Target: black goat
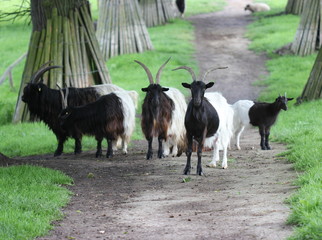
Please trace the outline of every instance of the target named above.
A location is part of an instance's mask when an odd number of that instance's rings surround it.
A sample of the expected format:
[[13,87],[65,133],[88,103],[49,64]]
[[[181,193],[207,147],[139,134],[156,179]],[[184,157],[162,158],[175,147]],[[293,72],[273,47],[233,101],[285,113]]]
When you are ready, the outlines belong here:
[[[54,156],[58,156],[62,154],[63,150],[64,143],[70,135],[65,131],[61,127],[58,120],[58,116],[62,109],[62,105],[61,98],[59,90],[49,88],[42,82],[42,78],[43,74],[51,69],[58,68],[60,66],[47,66],[43,65],[31,78],[31,80],[25,87],[23,91],[22,101],[26,103],[31,114],[32,118],[37,119],[37,118],[44,122],[53,132],[56,136],[58,143],[57,149],[55,151]],[[96,89],[91,87],[85,88],[74,88],[70,87],[69,89],[68,104],[71,106],[79,106],[97,100],[100,96]],[[75,154],[80,153],[82,149],[81,142],[75,139]],[[63,92],[67,91],[63,88]]]
[[219,125],[219,118],[216,110],[208,100],[204,96],[205,90],[213,86],[214,82],[205,83],[203,82],[208,73],[211,71],[218,69],[219,68],[213,68],[208,70],[204,75],[201,81],[197,81],[195,74],[191,68],[185,66],[181,66],[173,70],[184,69],[189,71],[192,76],[193,81],[191,84],[187,83],[182,83],[183,87],[190,89],[192,98],[188,105],[185,117],[185,121],[186,134],[188,143],[187,156],[187,162],[184,171],[185,175],[189,174],[191,169],[191,162],[192,148],[193,140],[196,140],[198,144],[197,154],[198,158],[197,169],[197,174],[203,175],[202,167],[201,162],[202,151],[205,139],[211,137],[215,135],[218,129]]
[[101,97],[96,101],[82,106],[74,107],[67,107],[67,100],[68,92],[64,98],[64,93],[61,91],[62,98],[64,103],[64,108],[59,115],[60,124],[65,131],[74,138],[81,141],[83,134],[94,136],[97,142],[97,148],[96,157],[100,157],[102,154],[102,149],[101,144],[104,137],[107,141],[108,145],[106,157],[108,158],[113,156],[112,141],[114,141],[125,132],[123,124],[124,120],[123,107],[121,99],[114,93],[107,94]]
[[163,154],[162,141],[167,141],[168,131],[169,125],[172,118],[172,112],[174,108],[174,102],[163,92],[169,91],[169,88],[164,88],[159,84],[160,80],[160,76],[163,69],[170,59],[170,57],[159,69],[156,76],[156,82],[154,83],[152,75],[149,69],[142,63],[136,60],[134,61],[141,65],[146,72],[149,80],[150,84],[147,88],[142,88],[142,92],[147,92],[142,105],[142,110],[141,127],[144,134],[148,142],[148,149],[146,157],[147,159],[151,159],[153,155],[152,145],[153,137],[158,137],[158,158],[164,157]]
[[287,111],[287,102],[291,100],[293,100],[293,98],[287,98],[285,93],[285,96],[279,96],[273,103],[259,102],[255,102],[253,106],[250,108],[248,113],[251,125],[260,127],[259,128],[259,132],[261,137],[260,145],[262,150],[270,150],[271,148],[269,144],[269,140],[270,130],[271,127],[275,122],[277,118],[280,111],[281,110]]
[[185,0],[176,0],[176,4],[178,9],[181,14],[181,16],[183,16],[185,9]]

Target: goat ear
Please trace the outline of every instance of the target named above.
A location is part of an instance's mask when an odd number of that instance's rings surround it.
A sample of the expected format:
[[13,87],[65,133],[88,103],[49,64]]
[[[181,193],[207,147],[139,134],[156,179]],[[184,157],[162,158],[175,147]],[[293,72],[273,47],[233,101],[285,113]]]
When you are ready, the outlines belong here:
[[206,84],[206,89],[209,88],[211,88],[214,84],[214,82],[210,82]]
[[141,90],[144,92],[148,92],[148,88],[142,88]]
[[294,99],[295,98],[287,98],[288,101],[290,101]]
[[162,88],[163,93],[164,92],[169,90],[169,88]]
[[191,84],[186,83],[182,83],[182,85],[183,87],[191,89]]

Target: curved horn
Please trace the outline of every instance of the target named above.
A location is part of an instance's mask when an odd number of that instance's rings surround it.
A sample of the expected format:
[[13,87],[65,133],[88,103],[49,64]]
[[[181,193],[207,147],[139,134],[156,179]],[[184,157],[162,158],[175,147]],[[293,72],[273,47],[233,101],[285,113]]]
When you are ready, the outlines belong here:
[[285,97],[286,99],[286,91],[284,95]]
[[41,65],[38,69],[32,76],[30,82],[32,83],[34,78],[35,78],[38,72],[44,68],[45,68],[45,66],[52,63],[54,61],[49,61]]
[[162,71],[165,66],[169,61],[171,58],[171,56],[159,69],[156,76],[156,83],[159,84],[160,82],[160,76],[162,72]]
[[66,96],[64,96],[64,94],[61,88],[57,83],[56,85],[58,88],[60,92],[62,101],[62,109],[66,109],[68,105],[67,103],[67,99],[69,91],[68,87],[67,89],[66,87]]
[[173,71],[181,69],[184,69],[188,71],[188,73],[189,71],[192,77],[193,81],[196,81],[196,76],[193,70],[192,69],[192,68],[186,66],[183,66],[176,68],[171,71]]
[[141,62],[137,60],[134,60],[134,61],[142,66],[146,72],[147,75],[149,80],[150,84],[154,84],[152,75],[150,71],[147,67],[148,66],[146,66]]
[[211,72],[218,69],[225,69],[229,67],[213,67],[215,68],[211,68],[207,70],[204,74],[203,79],[202,77],[201,81],[204,81],[207,75]]
[[50,70],[51,69],[57,68],[61,68],[61,66],[57,66],[56,65],[52,66],[49,66],[41,68],[31,77],[31,81],[29,82],[33,83],[37,83],[40,78],[45,72]]

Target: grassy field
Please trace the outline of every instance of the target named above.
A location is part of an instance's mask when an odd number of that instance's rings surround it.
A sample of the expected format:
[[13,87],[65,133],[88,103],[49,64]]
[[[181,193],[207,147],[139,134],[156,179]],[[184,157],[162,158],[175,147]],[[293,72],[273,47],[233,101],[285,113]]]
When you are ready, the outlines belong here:
[[60,208],[67,204],[70,198],[71,194],[68,190],[60,185],[69,185],[73,183],[72,179],[57,171],[33,166],[14,166],[0,169],[0,239],[12,240],[23,239],[31,239],[46,234],[52,227],[50,223],[63,217]]
[[[296,106],[291,101],[289,104],[289,110],[280,116],[277,124],[272,130],[272,137],[277,141],[287,143],[288,151],[282,155],[294,164],[294,168],[298,172],[299,177],[295,184],[301,188],[287,201],[291,205],[292,212],[287,222],[296,226],[294,233],[290,239],[322,239],[322,149],[322,139],[320,134],[322,130],[322,100],[317,100]],[[252,41],[251,48],[258,52],[265,52],[272,58],[266,64],[270,74],[265,81],[259,83],[267,86],[260,96],[260,100],[267,101],[272,101],[278,94],[286,92],[289,97],[297,98],[301,93],[309,75],[317,54],[305,57],[291,56],[279,56],[273,53],[275,50],[290,42],[292,42],[299,22],[300,17],[288,15],[264,18],[265,14],[258,14],[259,19],[249,26],[247,35]],[[267,2],[275,6],[279,1],[272,0]],[[279,12],[281,9],[276,8],[275,12]]]

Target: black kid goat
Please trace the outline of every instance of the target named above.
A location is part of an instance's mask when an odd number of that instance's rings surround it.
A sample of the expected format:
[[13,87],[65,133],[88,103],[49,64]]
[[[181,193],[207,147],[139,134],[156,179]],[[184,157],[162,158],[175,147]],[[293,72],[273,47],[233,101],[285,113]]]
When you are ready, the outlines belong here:
[[118,95],[123,95],[129,99],[128,102],[132,101],[127,93],[116,91],[113,93],[108,94],[101,97],[96,101],[82,106],[74,107],[68,107],[67,104],[68,91],[65,97],[63,92],[61,90],[62,101],[64,104],[63,109],[59,115],[60,124],[65,131],[74,138],[81,141],[83,134],[94,136],[97,142],[97,148],[96,157],[100,157],[102,154],[102,149],[101,144],[104,137],[107,141],[108,145],[106,156],[108,158],[113,156],[112,141],[118,140],[118,137],[124,134],[124,116],[122,100]]
[[208,100],[204,98],[205,90],[213,86],[214,82],[205,83],[204,80],[208,73],[214,70],[224,68],[213,68],[208,70],[204,75],[201,81],[196,81],[196,75],[190,67],[185,66],[181,66],[173,70],[183,69],[187,70],[192,76],[193,81],[191,84],[187,83],[182,83],[183,87],[190,89],[192,98],[188,105],[186,113],[184,122],[186,130],[186,134],[188,143],[187,156],[187,162],[184,171],[184,175],[190,174],[191,166],[191,160],[193,140],[196,140],[198,144],[197,154],[198,158],[197,169],[197,174],[203,175],[202,167],[201,162],[202,151],[205,139],[211,137],[215,135],[218,129],[219,125],[219,118],[216,110]]
[[259,127],[259,131],[261,138],[260,145],[262,150],[270,150],[271,148],[269,144],[269,140],[270,130],[271,127],[275,122],[277,118],[280,111],[281,110],[287,111],[287,102],[291,100],[293,100],[293,98],[287,98],[285,93],[285,95],[283,96],[279,96],[273,103],[259,102],[255,102],[253,106],[250,108],[248,113],[251,125]]

